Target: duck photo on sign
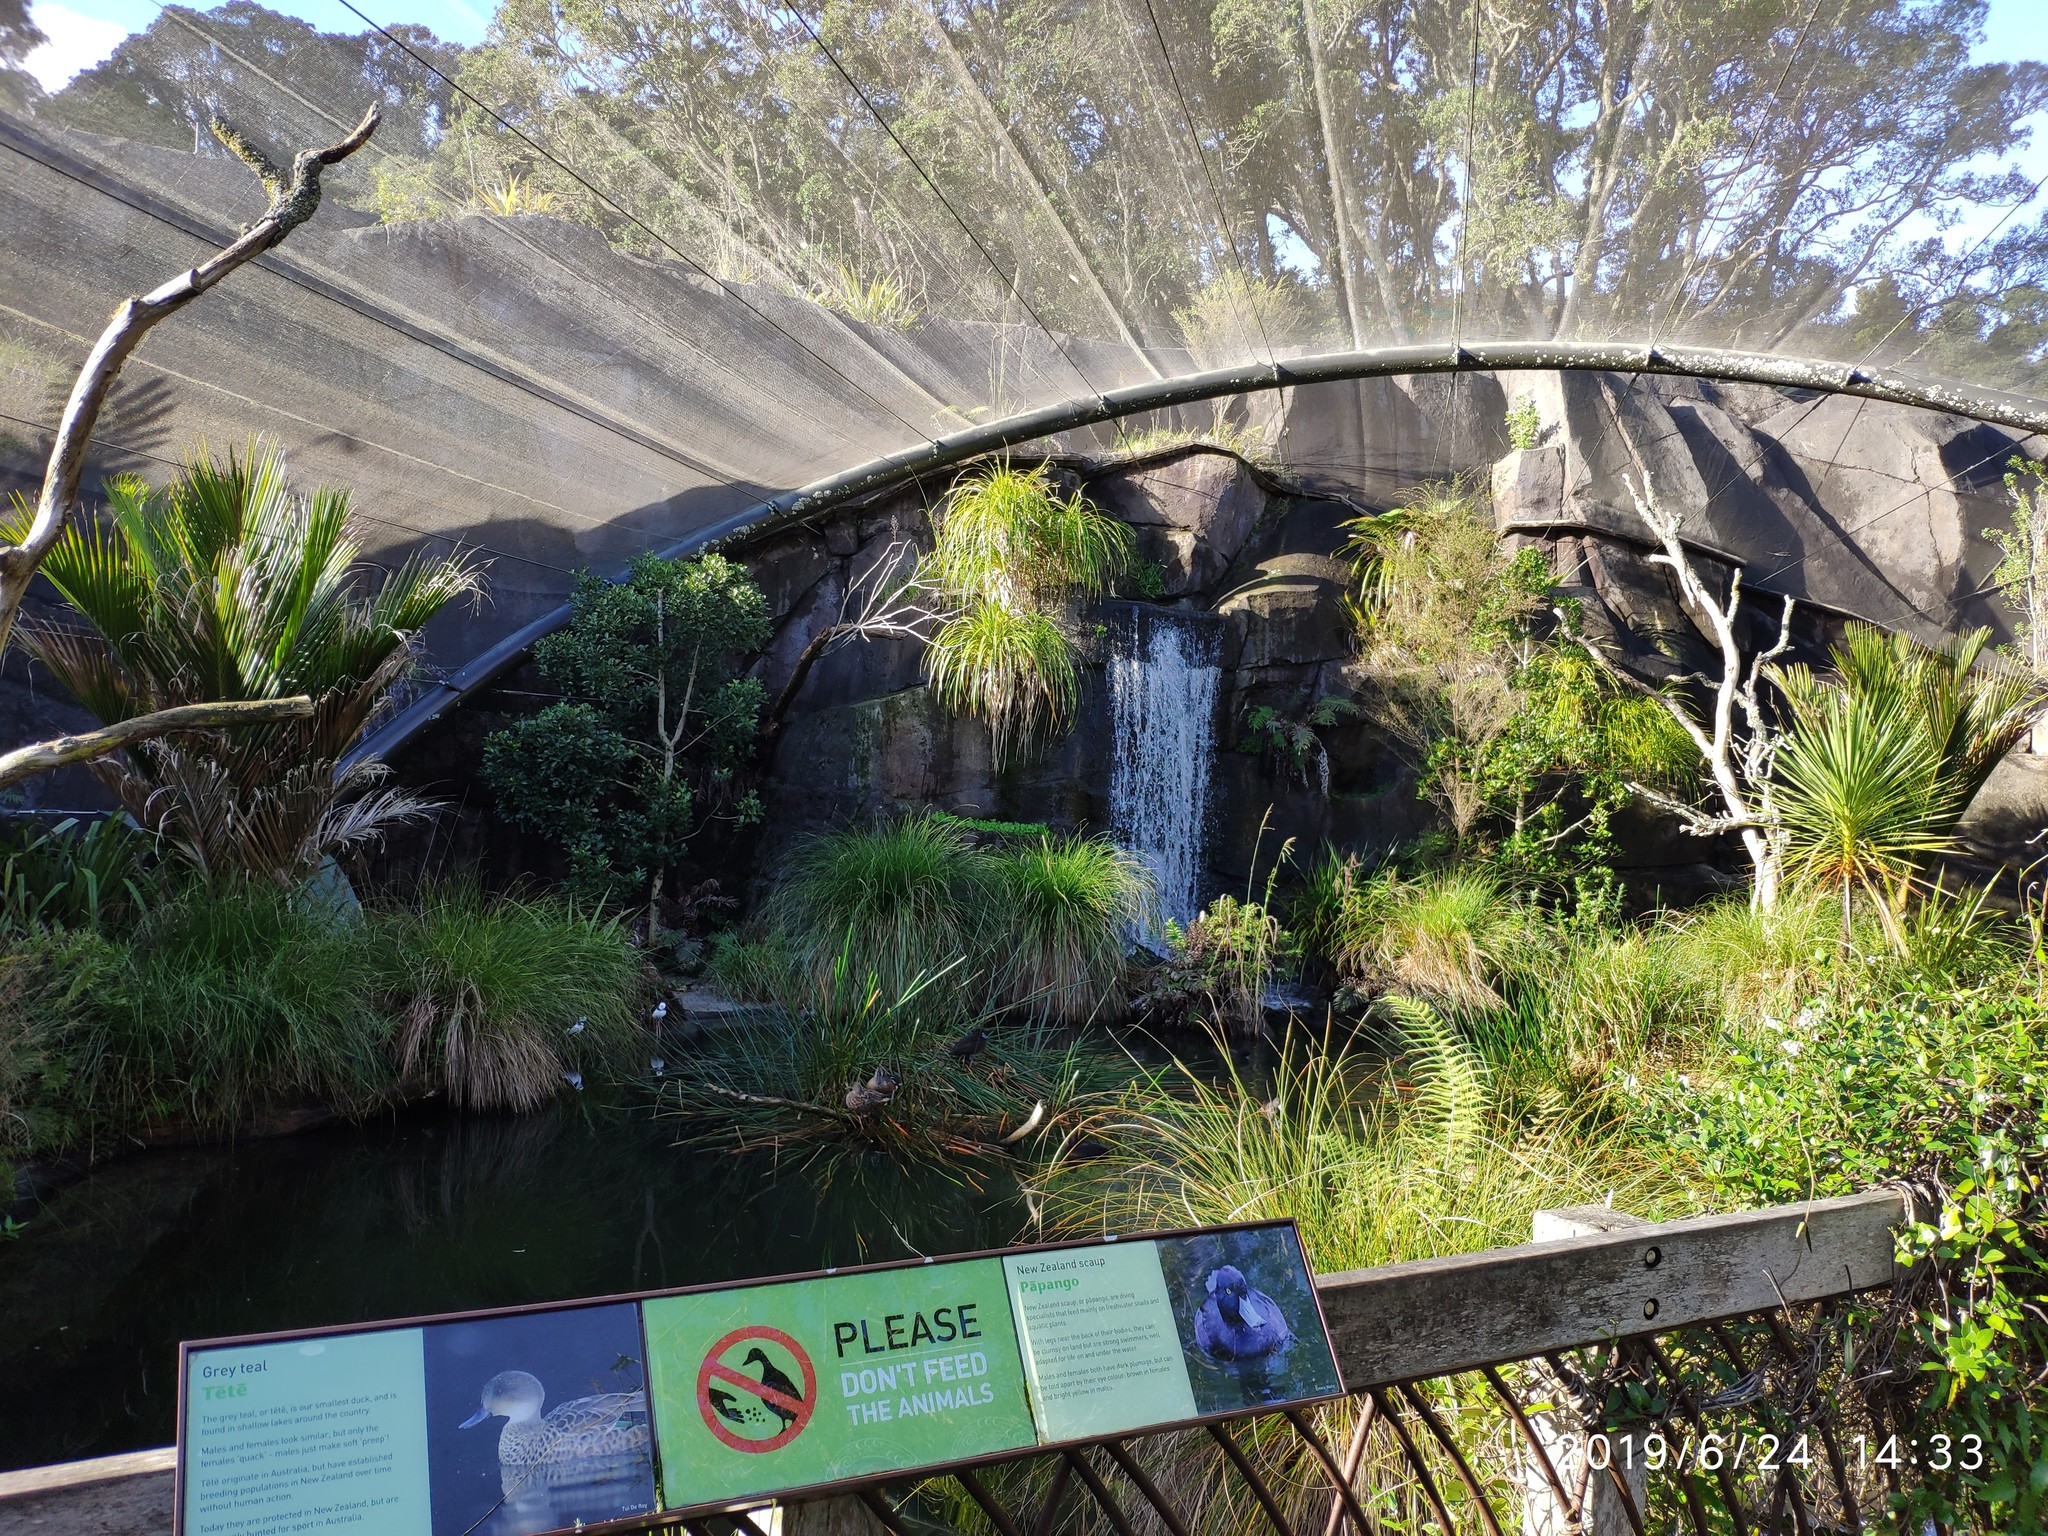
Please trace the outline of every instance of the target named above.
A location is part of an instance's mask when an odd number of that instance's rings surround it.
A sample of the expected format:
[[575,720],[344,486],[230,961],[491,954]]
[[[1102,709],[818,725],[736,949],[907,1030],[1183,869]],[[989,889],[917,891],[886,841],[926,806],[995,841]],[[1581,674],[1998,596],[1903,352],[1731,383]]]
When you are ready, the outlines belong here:
[[1157,1240],[1161,1267],[1174,1308],[1197,1411],[1204,1415],[1331,1396],[1341,1390],[1313,1292],[1313,1282],[1291,1226],[1277,1225],[1199,1233]]
[[1285,1351],[1295,1339],[1279,1304],[1265,1293],[1253,1287],[1240,1270],[1226,1263],[1209,1272],[1203,1285],[1207,1297],[1195,1320],[1196,1347],[1218,1364],[1269,1360]]
[[434,1536],[529,1536],[651,1512],[654,1503],[650,1421],[637,1313],[631,1305],[608,1304],[490,1318],[452,1320],[423,1329],[428,1401],[428,1459]]

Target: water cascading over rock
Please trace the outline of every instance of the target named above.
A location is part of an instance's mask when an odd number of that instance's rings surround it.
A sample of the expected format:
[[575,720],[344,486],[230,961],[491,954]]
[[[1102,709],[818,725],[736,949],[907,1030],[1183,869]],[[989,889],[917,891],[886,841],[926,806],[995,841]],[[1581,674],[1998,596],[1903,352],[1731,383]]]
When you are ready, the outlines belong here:
[[1186,924],[1200,912],[1223,627],[1213,615],[1134,605],[1113,615],[1109,675],[1114,747],[1109,789],[1113,837],[1150,869],[1156,883],[1158,917]]

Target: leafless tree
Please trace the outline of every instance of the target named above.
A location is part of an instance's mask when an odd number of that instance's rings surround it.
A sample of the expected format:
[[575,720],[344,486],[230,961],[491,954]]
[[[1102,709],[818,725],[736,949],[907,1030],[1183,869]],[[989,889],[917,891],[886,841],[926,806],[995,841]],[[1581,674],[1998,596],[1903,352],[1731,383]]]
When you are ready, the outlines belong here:
[[[220,116],[212,119],[213,134],[256,173],[270,198],[265,212],[223,249],[144,295],[129,298],[118,307],[83,363],[60,418],[39,494],[25,522],[10,526],[0,544],[0,658],[4,655],[28,587],[77,508],[88,446],[99,415],[122,368],[150,330],[255,258],[275,248],[319,208],[323,170],[349,157],[372,137],[380,117],[373,103],[353,131],[335,144],[297,153],[287,171]],[[157,711],[80,734],[26,746],[0,756],[0,787],[67,763],[85,761],[133,743],[177,732],[257,723],[310,715],[314,706],[308,697],[212,702]]]
[[954,604],[941,587],[930,578],[921,552],[912,540],[898,538],[850,581],[837,620],[814,635],[798,656],[790,676],[765,715],[762,728],[764,742],[773,739],[817,661],[834,648],[854,640],[909,638],[923,642],[954,613]]
[[[1759,692],[1768,666],[1789,648],[1794,600],[1785,597],[1775,642],[1744,665],[1737,629],[1743,594],[1740,569],[1732,573],[1725,602],[1717,597],[1681,541],[1681,515],[1659,505],[1646,473],[1641,489],[1628,481],[1637,512],[1660,548],[1650,562],[1671,568],[1686,606],[1703,620],[1722,658],[1719,678],[1686,675],[1657,690],[1623,669],[1598,645],[1577,634],[1567,612],[1556,610],[1559,621],[1616,684],[1658,701],[1693,742],[1714,785],[1718,809],[1694,805],[1646,785],[1631,783],[1630,790],[1676,816],[1688,833],[1705,837],[1737,832],[1753,867],[1752,908],[1766,913],[1775,910],[1784,881],[1785,837],[1774,800],[1771,772],[1780,736]],[[1678,689],[1689,682],[1711,686],[1713,703],[1705,722],[1698,718]]]

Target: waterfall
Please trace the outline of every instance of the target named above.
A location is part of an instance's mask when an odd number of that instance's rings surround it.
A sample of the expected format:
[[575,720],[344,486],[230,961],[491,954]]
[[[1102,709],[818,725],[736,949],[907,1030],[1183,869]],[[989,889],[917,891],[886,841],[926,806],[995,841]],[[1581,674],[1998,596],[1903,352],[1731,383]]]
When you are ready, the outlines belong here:
[[1113,836],[1151,871],[1156,882],[1159,918],[1187,924],[1201,909],[1204,854],[1221,654],[1221,622],[1210,615],[1134,605],[1115,616],[1108,669],[1114,746],[1109,791]]

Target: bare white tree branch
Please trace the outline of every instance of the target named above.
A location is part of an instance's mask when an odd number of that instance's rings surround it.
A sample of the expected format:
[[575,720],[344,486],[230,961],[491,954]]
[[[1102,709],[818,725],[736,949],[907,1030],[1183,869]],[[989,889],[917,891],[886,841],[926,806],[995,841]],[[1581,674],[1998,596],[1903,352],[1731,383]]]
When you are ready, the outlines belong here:
[[379,108],[373,103],[352,132],[335,144],[298,153],[287,173],[224,119],[215,116],[211,125],[217,138],[255,171],[269,195],[268,209],[224,249],[144,295],[129,298],[115,312],[82,366],[61,416],[34,511],[16,543],[0,543],[0,655],[4,655],[24,594],[76,505],[89,442],[101,410],[125,362],[154,325],[186,306],[235,270],[278,245],[319,207],[323,169],[347,158],[367,142],[379,123]]
[[894,540],[873,563],[850,582],[837,619],[814,635],[798,655],[790,676],[765,715],[762,726],[763,741],[775,735],[817,661],[834,648],[855,639],[910,638],[928,642],[933,631],[955,615],[956,607],[941,587],[931,579],[919,549],[910,539]]
[[1774,644],[1745,666],[1737,632],[1743,592],[1740,569],[1732,574],[1725,603],[1711,589],[1680,538],[1681,516],[1659,505],[1646,472],[1642,486],[1626,480],[1637,511],[1659,547],[1651,562],[1671,569],[1686,607],[1698,615],[1721,656],[1720,676],[1712,681],[1712,706],[1705,721],[1699,720],[1677,691],[1654,689],[1619,666],[1600,646],[1578,633],[1564,609],[1553,610],[1562,627],[1619,686],[1657,701],[1697,748],[1720,801],[1718,814],[1637,783],[1630,790],[1677,817],[1689,834],[1707,836],[1737,832],[1753,867],[1752,903],[1759,911],[1774,911],[1783,883],[1784,836],[1775,807],[1771,776],[1779,738],[1760,691],[1767,666],[1790,647],[1793,600],[1785,597]]

